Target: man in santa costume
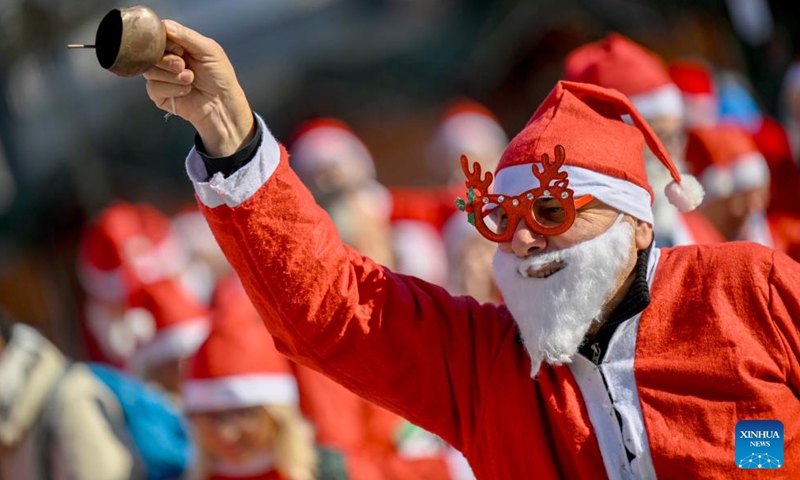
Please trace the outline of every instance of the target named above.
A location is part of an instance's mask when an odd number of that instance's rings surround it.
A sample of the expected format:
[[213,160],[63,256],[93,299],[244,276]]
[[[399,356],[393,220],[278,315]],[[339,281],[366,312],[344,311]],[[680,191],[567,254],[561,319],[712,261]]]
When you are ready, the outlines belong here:
[[744,419],[770,419],[784,422],[786,463],[781,470],[784,478],[800,477],[800,360],[800,266],[781,253],[748,242],[660,249],[652,247],[652,193],[646,179],[643,156],[645,142],[672,175],[667,197],[685,211],[699,204],[702,194],[696,180],[679,174],[651,129],[623,94],[591,85],[560,81],[505,151],[493,178],[467,165],[469,193],[462,205],[483,235],[499,244],[493,268],[507,306],[480,304],[468,297],[452,297],[439,287],[389,271],[342,244],[332,224],[289,168],[288,156],[252,110],[220,45],[177,23],[167,21],[170,51],[146,76],[149,98],[165,111],[174,97],[177,114],[190,121],[198,132],[197,143],[186,162],[205,216],[281,351],[408,418],[461,450],[480,479],[567,478],[730,478],[739,474],[734,449],[736,423]]

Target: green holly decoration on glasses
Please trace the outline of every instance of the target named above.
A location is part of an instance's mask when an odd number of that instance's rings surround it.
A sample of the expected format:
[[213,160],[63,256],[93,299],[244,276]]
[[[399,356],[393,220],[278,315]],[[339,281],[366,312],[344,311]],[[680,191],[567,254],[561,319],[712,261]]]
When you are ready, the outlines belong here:
[[468,191],[467,200],[466,201],[459,197],[456,198],[455,203],[459,210],[467,213],[467,219],[470,224],[475,225],[475,215],[474,210],[473,203],[475,199],[474,188],[470,187]]

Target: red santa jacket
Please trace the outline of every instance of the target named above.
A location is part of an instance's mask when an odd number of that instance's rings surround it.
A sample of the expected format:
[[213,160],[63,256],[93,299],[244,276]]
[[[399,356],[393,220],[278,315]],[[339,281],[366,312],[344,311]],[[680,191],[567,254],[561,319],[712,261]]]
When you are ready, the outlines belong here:
[[212,230],[282,351],[445,439],[465,453],[479,479],[711,478],[754,477],[735,466],[735,425],[742,419],[772,419],[784,422],[786,465],[777,473],[783,478],[800,478],[800,378],[798,320],[800,316],[800,266],[782,254],[748,243],[684,247],[652,252],[648,272],[652,301],[645,311],[619,326],[600,367],[579,356],[569,366],[543,367],[537,380],[530,379],[530,361],[518,338],[515,322],[505,307],[449,295],[444,289],[387,270],[342,244],[329,220],[289,168],[285,150],[267,133],[254,161],[226,179],[219,174],[209,179],[196,152],[187,158],[187,168]]

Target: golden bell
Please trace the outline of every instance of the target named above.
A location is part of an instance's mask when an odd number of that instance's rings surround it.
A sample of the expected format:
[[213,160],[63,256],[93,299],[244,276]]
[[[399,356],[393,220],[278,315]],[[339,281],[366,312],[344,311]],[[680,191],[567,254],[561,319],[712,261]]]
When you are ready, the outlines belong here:
[[102,20],[97,30],[95,42],[96,55],[101,66],[119,76],[126,77],[139,75],[149,70],[163,57],[166,47],[166,31],[160,19],[153,10],[145,6],[134,6],[134,7],[111,10]]

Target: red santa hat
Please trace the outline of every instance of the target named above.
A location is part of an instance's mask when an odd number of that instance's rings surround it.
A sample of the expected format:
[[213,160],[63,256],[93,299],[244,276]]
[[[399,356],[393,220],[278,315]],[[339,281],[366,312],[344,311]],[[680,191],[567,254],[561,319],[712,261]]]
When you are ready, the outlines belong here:
[[683,102],[680,90],[673,82],[662,59],[652,52],[619,34],[610,34],[603,40],[582,46],[570,53],[565,63],[565,79],[571,81],[589,83],[617,90],[626,95],[645,119],[669,116],[683,118]]
[[[182,387],[184,404],[187,412],[199,412],[278,404],[287,405],[298,405],[298,388],[287,359],[276,351],[272,338],[251,307],[247,309],[235,309],[228,311],[235,314],[216,319],[214,328],[206,341],[196,353]],[[240,313],[250,311],[252,315]]]
[[719,102],[711,73],[705,64],[695,61],[681,60],[672,63],[669,67],[669,75],[681,91],[685,109],[684,121],[687,128],[702,127],[709,127],[715,125],[719,119]]
[[303,183],[309,186],[322,187],[326,190],[335,190],[343,186],[339,184],[320,186],[316,184],[318,173],[333,169],[339,170],[339,178],[343,184],[358,184],[368,180],[374,180],[376,176],[374,161],[368,149],[345,122],[331,118],[319,118],[303,124],[294,135],[290,149],[291,154],[290,161],[291,166]]
[[758,149],[750,134],[740,127],[734,125],[727,124],[714,127],[694,129],[689,132],[686,150],[686,160],[691,170],[700,180],[710,199],[723,198],[733,194],[768,186],[770,177],[767,163],[763,155]]
[[493,156],[497,154],[495,158],[482,158],[484,164],[490,163],[493,169],[503,150],[508,143],[509,139],[496,116],[484,106],[472,100],[466,99],[461,99],[450,105],[442,116],[433,139],[432,147],[433,151],[429,157],[431,170],[440,172],[446,175],[457,169],[461,155]]
[[170,219],[148,204],[132,204],[118,200],[106,209],[88,226],[83,235],[79,249],[78,266],[78,275],[82,285],[89,294],[108,301],[123,302],[132,289],[141,283],[147,283],[176,274],[186,262],[186,255],[171,229]]
[[[673,181],[664,189],[669,201],[681,211],[689,211],[701,204],[703,193],[702,188],[694,177],[679,173],[662,144],[627,97],[617,91],[588,84],[560,81],[545,99],[524,128],[511,142],[501,158],[495,174],[494,194],[516,196],[535,188],[540,188],[539,169],[547,157],[560,150],[564,155],[564,163],[559,172],[564,172],[575,198],[591,196],[620,211],[652,224],[653,218],[651,207],[653,195],[647,180],[643,152],[645,143],[671,174]],[[626,124],[621,118],[628,114],[634,125]]]
[[211,327],[208,312],[191,294],[175,281],[168,279],[141,285],[128,298],[126,315],[136,314],[143,318],[149,317],[154,327],[154,333],[151,339],[136,349],[129,361],[130,369],[142,373],[152,366],[168,361],[192,356],[207,337]]

